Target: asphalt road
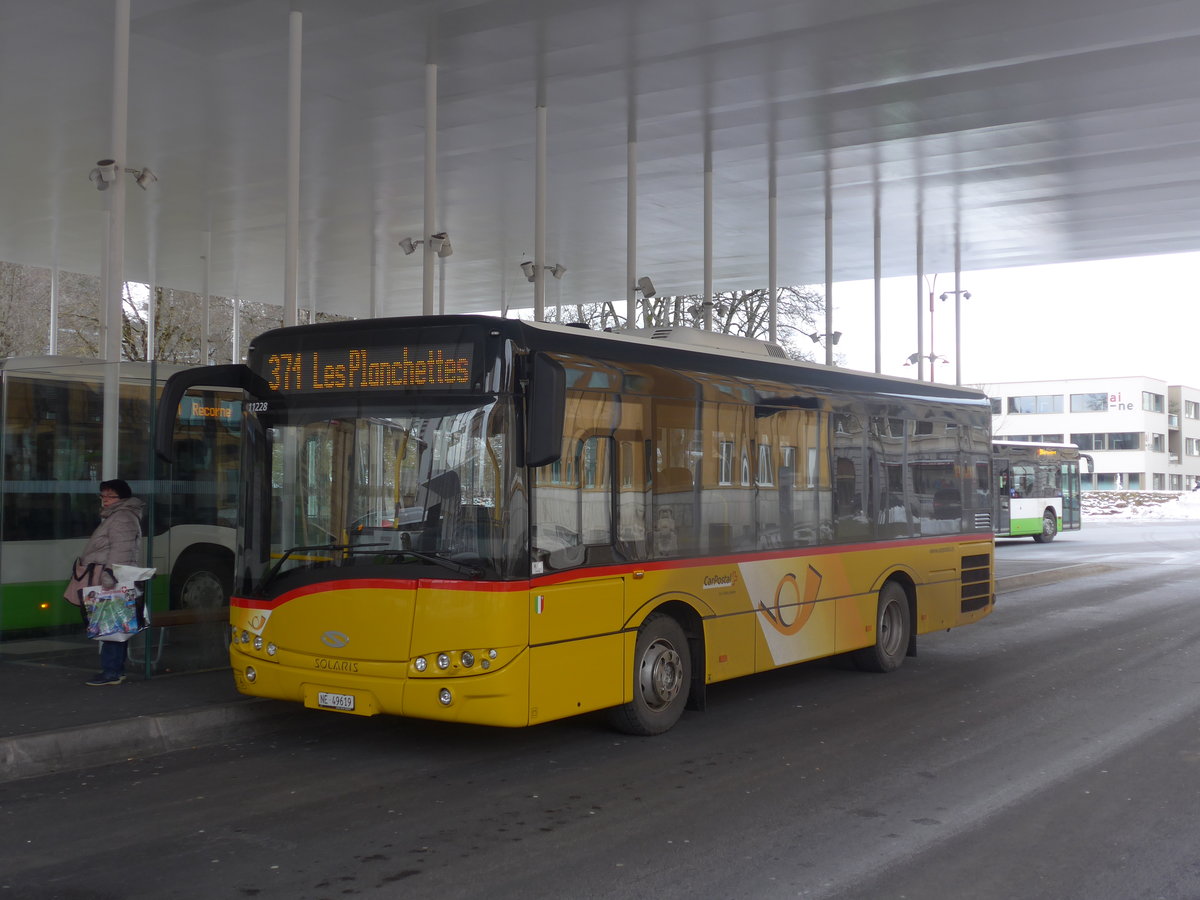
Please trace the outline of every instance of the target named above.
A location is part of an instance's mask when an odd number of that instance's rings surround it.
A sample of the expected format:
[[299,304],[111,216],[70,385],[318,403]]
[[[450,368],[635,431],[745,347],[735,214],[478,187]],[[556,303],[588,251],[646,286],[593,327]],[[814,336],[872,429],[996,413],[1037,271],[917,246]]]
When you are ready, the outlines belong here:
[[597,715],[516,731],[311,713],[303,730],[0,786],[0,898],[489,897],[897,898],[1195,900],[1200,891],[1200,523],[1102,523],[1044,546],[1015,540],[999,545],[1000,571],[1063,569],[1066,581],[1005,592],[991,618],[973,627],[921,638],[918,656],[891,675],[867,675],[829,661],[713,686],[707,712],[689,713],[669,734],[646,740],[617,735]]

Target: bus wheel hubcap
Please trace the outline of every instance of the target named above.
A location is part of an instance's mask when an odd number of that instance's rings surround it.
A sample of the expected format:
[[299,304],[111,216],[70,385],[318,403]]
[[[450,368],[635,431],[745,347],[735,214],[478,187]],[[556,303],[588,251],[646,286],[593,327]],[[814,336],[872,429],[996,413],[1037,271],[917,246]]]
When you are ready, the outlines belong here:
[[665,708],[680,692],[682,685],[682,659],[671,644],[660,640],[651,645],[643,656],[640,672],[640,688],[642,696],[649,707],[653,709]]

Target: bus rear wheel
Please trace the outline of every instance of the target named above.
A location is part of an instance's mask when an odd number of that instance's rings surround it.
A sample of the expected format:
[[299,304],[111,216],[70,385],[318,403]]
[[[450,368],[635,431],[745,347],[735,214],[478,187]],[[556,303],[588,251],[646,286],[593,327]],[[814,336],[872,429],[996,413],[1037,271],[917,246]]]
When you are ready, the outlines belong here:
[[1033,535],[1034,542],[1047,543],[1053,540],[1057,533],[1057,520],[1053,510],[1046,510],[1043,517],[1042,530],[1040,534]]
[[682,714],[688,696],[691,679],[691,656],[685,634],[676,620],[665,614],[654,614],[647,618],[639,632],[635,651],[633,673],[633,700],[610,711],[610,720],[617,730],[633,735],[648,736],[664,733],[674,726]]
[[874,645],[853,652],[852,660],[860,670],[881,673],[892,672],[900,666],[908,650],[912,626],[907,594],[902,586],[895,581],[887,581],[879,592],[876,627],[876,641]]

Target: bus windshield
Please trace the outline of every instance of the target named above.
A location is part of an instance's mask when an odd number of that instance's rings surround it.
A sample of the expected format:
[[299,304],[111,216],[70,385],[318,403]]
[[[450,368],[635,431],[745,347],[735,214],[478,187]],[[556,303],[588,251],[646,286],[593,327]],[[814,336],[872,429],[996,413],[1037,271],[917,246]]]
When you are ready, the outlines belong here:
[[330,566],[378,569],[381,577],[497,578],[524,571],[518,561],[527,554],[524,505],[514,478],[511,402],[489,399],[484,405],[461,408],[390,408],[385,404],[360,406],[357,410],[304,407],[274,408],[251,418],[246,487],[260,499],[255,505],[269,514],[246,526],[242,590],[253,595],[275,595],[316,577],[328,579]]

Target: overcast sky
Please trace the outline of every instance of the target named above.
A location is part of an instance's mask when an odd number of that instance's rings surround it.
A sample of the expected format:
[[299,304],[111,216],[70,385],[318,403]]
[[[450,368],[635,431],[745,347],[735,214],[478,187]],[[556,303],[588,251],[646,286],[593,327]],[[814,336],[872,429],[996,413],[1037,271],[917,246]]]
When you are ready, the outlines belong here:
[[[963,384],[1078,377],[1151,376],[1200,389],[1200,253],[1025,268],[962,272],[961,285],[972,297],[961,302]],[[916,351],[916,279],[910,277],[883,280],[881,298],[883,310],[882,372],[916,378],[916,368],[903,366],[907,357]],[[834,330],[844,333],[837,348],[850,368],[875,371],[872,281],[835,284],[834,289]],[[938,296],[955,288],[953,271],[936,275],[933,352],[950,360],[936,366],[936,381],[954,383],[954,300],[939,301]],[[922,289],[926,332],[925,353],[930,353],[928,287]]]

